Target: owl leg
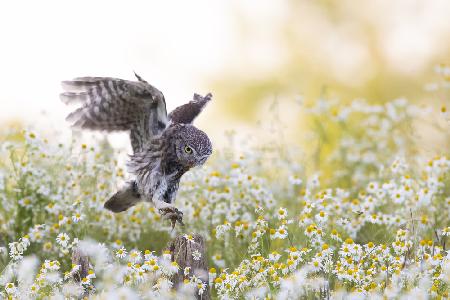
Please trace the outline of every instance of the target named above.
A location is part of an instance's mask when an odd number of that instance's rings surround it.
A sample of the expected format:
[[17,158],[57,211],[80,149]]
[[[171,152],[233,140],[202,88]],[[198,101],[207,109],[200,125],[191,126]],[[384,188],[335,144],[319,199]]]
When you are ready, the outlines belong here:
[[178,209],[174,206],[168,203],[158,200],[153,200],[154,204],[157,209],[164,219],[166,219],[170,220],[172,225],[172,229],[174,228],[177,221],[180,225],[184,226],[183,219],[182,221],[183,216],[183,212]]

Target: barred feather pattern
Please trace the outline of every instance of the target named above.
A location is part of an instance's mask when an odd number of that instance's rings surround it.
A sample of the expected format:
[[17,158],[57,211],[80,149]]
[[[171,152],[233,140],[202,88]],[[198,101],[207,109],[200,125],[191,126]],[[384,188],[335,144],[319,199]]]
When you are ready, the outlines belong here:
[[144,201],[152,202],[155,191],[159,188],[164,188],[162,172],[161,168],[162,160],[162,153],[166,150],[164,146],[164,141],[160,138],[156,138],[147,144],[145,150],[137,152],[130,156],[130,161],[127,163],[128,171],[136,176],[135,182],[136,181],[138,193],[140,194]]
[[[205,134],[197,129],[193,129],[193,126],[187,126],[183,124],[177,124],[166,129],[161,136],[156,137],[151,141],[146,144],[142,151],[137,152],[130,156],[130,161],[127,163],[128,171],[136,176],[136,182],[138,189],[138,193],[142,196],[144,201],[153,202],[155,199],[169,203],[173,203],[179,186],[179,182],[183,174],[189,170],[191,166],[184,164],[177,156],[177,142],[179,142],[191,139],[189,143],[194,144],[193,141],[199,139],[196,138]],[[188,137],[186,136],[186,132],[199,132]],[[206,154],[201,155],[209,156],[211,150],[205,148]],[[195,145],[198,149],[203,150],[199,145]],[[206,143],[210,149],[209,139]]]
[[130,135],[132,146],[134,151],[140,151],[145,143],[150,140],[154,136],[160,134],[166,126],[168,122],[165,100],[163,94],[158,90],[137,76],[140,81],[131,81],[107,77],[80,77],[70,81],[66,81],[62,82],[65,92],[60,95],[61,100],[66,104],[77,103],[81,103],[81,106],[67,116],[67,120],[72,122],[73,126],[85,129],[111,131],[130,131]]
[[187,103],[176,108],[169,114],[168,118],[172,124],[178,123],[179,124],[191,124],[198,115],[199,115],[206,105],[212,98],[212,94],[208,93],[205,97],[198,94],[194,94],[193,100]]
[[184,173],[194,166],[202,165],[212,153],[211,142],[205,133],[191,125],[193,121],[211,99],[212,95],[208,93],[205,97],[195,94],[192,101],[177,108],[167,116],[165,99],[162,93],[136,74],[138,81],[131,81],[107,77],[80,77],[70,81],[63,81],[63,87],[65,92],[60,95],[62,101],[67,104],[81,103],[80,107],[67,116],[67,120],[71,121],[73,126],[86,129],[109,131],[129,131],[133,152],[127,165],[129,172],[136,176],[135,180],[115,194],[105,203],[105,207],[115,212],[124,211],[141,200],[156,203],[155,200],[174,203],[180,180]]

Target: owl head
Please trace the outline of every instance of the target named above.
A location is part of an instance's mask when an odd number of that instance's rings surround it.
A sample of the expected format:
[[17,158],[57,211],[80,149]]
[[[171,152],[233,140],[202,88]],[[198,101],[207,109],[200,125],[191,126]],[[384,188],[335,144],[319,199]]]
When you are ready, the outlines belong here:
[[212,153],[212,147],[211,142],[206,134],[192,125],[188,124],[177,124],[173,126],[174,128],[174,138],[172,139],[172,143],[175,148],[177,159],[182,165],[190,168],[204,164],[207,159]]

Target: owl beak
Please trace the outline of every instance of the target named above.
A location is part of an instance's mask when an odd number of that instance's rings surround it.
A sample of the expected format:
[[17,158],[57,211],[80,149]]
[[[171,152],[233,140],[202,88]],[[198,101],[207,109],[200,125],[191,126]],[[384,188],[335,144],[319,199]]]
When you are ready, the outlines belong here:
[[201,157],[200,158],[198,166],[199,164],[199,166],[204,164],[210,155],[205,155]]

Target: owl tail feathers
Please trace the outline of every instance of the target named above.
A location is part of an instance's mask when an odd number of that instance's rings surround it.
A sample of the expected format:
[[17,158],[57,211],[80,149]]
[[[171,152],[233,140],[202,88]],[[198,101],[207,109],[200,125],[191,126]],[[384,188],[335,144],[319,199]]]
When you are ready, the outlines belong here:
[[113,212],[118,213],[126,210],[135,205],[142,200],[136,188],[136,184],[133,180],[132,182],[128,184],[123,188],[114,194],[110,199],[105,202],[104,207],[105,208]]

